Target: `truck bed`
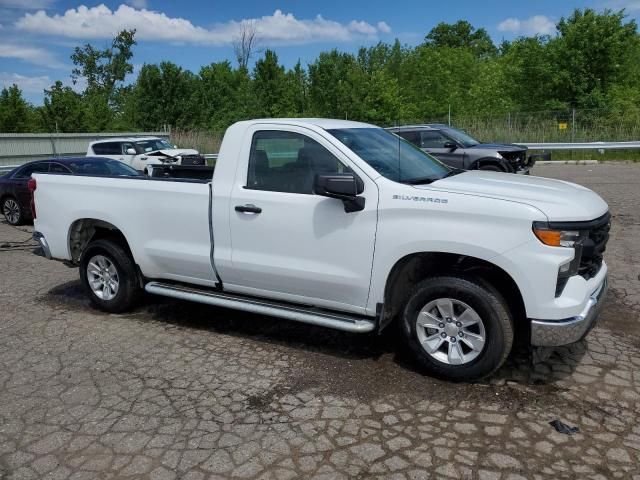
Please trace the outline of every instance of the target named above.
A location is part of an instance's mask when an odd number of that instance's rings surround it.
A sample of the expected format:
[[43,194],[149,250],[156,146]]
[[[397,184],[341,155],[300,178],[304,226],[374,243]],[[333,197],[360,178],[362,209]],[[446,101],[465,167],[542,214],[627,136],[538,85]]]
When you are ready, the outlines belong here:
[[36,174],[37,185],[35,193],[38,230],[50,240],[52,257],[64,260],[78,260],[71,258],[70,237],[74,224],[87,219],[100,219],[121,231],[127,240],[135,261],[147,277],[187,282],[207,286],[215,286],[215,277],[210,259],[209,202],[209,184],[204,180],[167,178],[131,177],[99,177],[41,174]]

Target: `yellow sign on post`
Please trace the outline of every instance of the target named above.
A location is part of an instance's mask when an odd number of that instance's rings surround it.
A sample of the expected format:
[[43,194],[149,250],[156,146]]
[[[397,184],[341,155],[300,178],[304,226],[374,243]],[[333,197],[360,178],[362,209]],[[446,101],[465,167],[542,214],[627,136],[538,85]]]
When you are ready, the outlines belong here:
[[559,123],[558,126],[559,130],[567,130],[568,126],[568,123]]

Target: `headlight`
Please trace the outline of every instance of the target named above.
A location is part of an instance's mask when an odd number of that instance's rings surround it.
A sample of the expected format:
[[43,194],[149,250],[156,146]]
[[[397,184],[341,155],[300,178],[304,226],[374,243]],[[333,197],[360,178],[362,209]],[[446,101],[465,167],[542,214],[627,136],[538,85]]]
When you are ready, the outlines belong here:
[[586,232],[582,232],[577,230],[557,230],[549,229],[547,225],[543,222],[534,222],[533,231],[537,238],[546,245],[557,247],[574,247],[586,238]]
[[570,248],[574,248],[574,258],[570,261],[563,264],[559,267],[556,289],[556,298],[561,294],[568,280],[568,278],[578,273],[582,254],[583,244],[588,235],[588,231],[574,230],[559,230],[550,228],[546,222],[534,222],[533,227],[533,232],[542,243],[549,246]]

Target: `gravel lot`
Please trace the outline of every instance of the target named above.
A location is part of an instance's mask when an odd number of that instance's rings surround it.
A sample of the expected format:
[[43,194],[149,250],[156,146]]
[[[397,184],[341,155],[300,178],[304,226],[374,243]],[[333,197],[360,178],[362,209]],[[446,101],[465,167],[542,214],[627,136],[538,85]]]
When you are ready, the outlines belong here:
[[[349,335],[284,321],[152,297],[132,315],[107,315],[91,309],[81,290],[75,269],[32,255],[30,228],[0,224],[0,295],[0,478],[150,478],[154,479],[255,478],[475,478],[486,479],[553,478],[640,478],[640,209],[640,164],[609,164],[591,166],[548,166],[536,168],[535,174],[574,181],[595,189],[609,202],[614,218],[607,259],[611,272],[611,288],[600,324],[584,342],[555,351],[545,360],[531,361],[525,354],[514,355],[496,377],[483,383],[460,385],[444,383],[421,375],[401,352],[394,334],[379,337]],[[573,436],[557,433],[548,423],[556,418],[581,430]]]

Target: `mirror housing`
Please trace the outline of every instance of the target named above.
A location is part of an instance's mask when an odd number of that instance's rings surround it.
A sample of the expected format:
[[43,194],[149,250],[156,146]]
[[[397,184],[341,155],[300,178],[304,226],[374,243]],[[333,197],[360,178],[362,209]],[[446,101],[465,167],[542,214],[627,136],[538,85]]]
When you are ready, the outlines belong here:
[[445,141],[444,147],[449,149],[452,151],[457,149],[458,147],[459,146],[455,143],[451,141],[447,141],[446,143]]
[[133,148],[129,148],[126,150],[126,154],[129,155],[136,155],[137,153],[135,149]]
[[345,212],[349,213],[363,210],[365,205],[365,198],[359,196],[364,190],[364,183],[356,176],[352,173],[345,173],[341,174],[316,174],[314,182],[314,193],[321,196],[343,200]]

